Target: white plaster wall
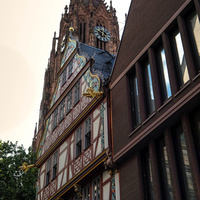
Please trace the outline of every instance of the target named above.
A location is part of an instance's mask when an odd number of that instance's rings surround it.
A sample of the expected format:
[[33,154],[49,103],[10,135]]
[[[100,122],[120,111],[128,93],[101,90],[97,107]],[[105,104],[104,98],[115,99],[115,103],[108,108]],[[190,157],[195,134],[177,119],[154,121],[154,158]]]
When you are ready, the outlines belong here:
[[59,164],[58,173],[64,168],[66,156],[67,154],[67,149],[60,155],[59,160]]
[[108,146],[108,126],[107,111],[107,103],[105,103],[104,106],[104,143],[106,149]]
[[60,147],[60,152],[62,152],[68,145],[67,141],[65,141]]
[[58,177],[58,181],[57,190],[60,189],[61,185],[61,181],[63,174],[63,172],[59,174]]
[[41,186],[40,190],[44,188],[44,174],[43,172],[40,176],[40,188]]
[[101,137],[99,137],[98,142],[98,144],[96,154],[95,156],[97,157],[102,151],[101,146]]
[[93,113],[93,118],[94,120],[97,116],[98,115],[100,114],[100,110],[99,109],[95,109]]
[[119,180],[120,182],[119,177],[119,173],[118,173],[116,174],[115,175],[115,184],[116,198],[118,200],[120,200],[120,185]]
[[74,159],[74,155],[73,146],[73,142],[70,147],[71,149],[70,148],[71,154],[71,159]]
[[103,172],[103,183],[108,180],[111,176],[112,175],[110,175],[108,170],[107,170]]
[[[109,200],[110,192],[110,182],[107,183],[107,184],[103,186],[103,200]],[[118,200],[117,197],[116,199]]]
[[100,121],[100,117],[99,117],[94,121],[93,126],[93,140],[98,136],[99,126]]
[[43,172],[45,168],[45,164],[44,163],[41,169],[41,174]]

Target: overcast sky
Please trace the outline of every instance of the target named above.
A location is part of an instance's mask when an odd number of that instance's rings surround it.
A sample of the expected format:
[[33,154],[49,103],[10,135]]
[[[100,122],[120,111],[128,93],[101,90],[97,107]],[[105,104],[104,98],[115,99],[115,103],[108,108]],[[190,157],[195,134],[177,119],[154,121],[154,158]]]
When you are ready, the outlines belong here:
[[[44,79],[44,74],[49,58],[52,45],[52,40],[55,30],[58,34],[61,15],[64,11],[65,5],[69,5],[70,0],[1,0],[0,15],[0,25],[1,29],[0,34],[0,60],[1,64],[0,71],[0,88],[1,92],[0,113],[0,139],[4,141],[10,140],[15,143],[17,140],[19,145],[23,144],[27,148],[31,146],[36,122],[38,122],[40,105],[42,94]],[[116,8],[120,29],[120,34],[122,34],[125,18],[125,13],[128,13],[131,0],[113,0],[113,7]],[[110,5],[110,0],[105,1]]]

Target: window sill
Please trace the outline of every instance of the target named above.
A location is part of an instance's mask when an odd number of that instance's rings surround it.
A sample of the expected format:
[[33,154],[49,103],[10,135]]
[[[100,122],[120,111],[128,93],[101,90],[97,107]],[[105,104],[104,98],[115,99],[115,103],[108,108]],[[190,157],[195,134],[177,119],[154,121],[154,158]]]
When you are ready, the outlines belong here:
[[137,129],[138,131],[141,127],[141,125],[139,125],[127,136],[131,137],[136,131],[137,133]]
[[158,113],[161,109],[162,111],[162,108],[166,106],[168,103],[172,101],[172,96],[168,98],[167,101],[164,102],[157,110]]
[[65,114],[66,115],[68,115],[72,109],[71,107]]
[[199,73],[191,80],[194,81],[200,77],[200,73]]
[[180,90],[173,96],[175,97],[179,95],[184,89],[185,91],[185,87],[186,88],[190,85],[190,81],[188,82],[180,88]]
[[84,152],[85,151],[92,145],[90,143],[88,146],[84,148]]
[[142,124],[143,125],[149,121],[154,115],[155,117],[156,111],[155,111],[149,116],[148,117]]
[[75,101],[73,106],[75,107],[78,103],[80,100],[79,98],[76,102]]

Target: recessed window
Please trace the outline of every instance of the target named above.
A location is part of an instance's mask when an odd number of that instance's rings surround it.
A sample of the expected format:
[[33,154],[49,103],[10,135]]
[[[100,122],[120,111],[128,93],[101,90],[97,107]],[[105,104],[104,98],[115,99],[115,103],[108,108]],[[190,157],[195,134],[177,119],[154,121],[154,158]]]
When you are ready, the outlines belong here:
[[147,115],[149,115],[154,112],[155,108],[154,97],[153,86],[151,72],[150,64],[147,62],[145,63],[144,64],[144,73],[145,89],[146,94],[147,110]]
[[73,62],[71,61],[68,67],[68,79],[70,77],[73,72]]
[[58,156],[58,152],[56,151],[53,156],[53,162],[52,175],[52,179],[54,179],[56,177],[57,173],[57,164]]
[[199,161],[198,163],[200,168],[200,111],[196,112],[198,113],[192,113],[193,132],[194,139],[196,151],[197,151],[198,161]]
[[136,74],[135,71],[136,70],[133,70],[130,75],[130,79],[131,91],[130,90],[131,94],[131,102],[132,108],[133,124],[134,128],[138,126],[139,125],[141,121],[140,120],[140,113],[139,96],[138,87]]
[[187,199],[196,199],[195,197],[195,193],[192,179],[191,170],[186,143],[185,136],[181,125],[177,125],[179,126],[174,127],[174,144],[176,151],[178,171],[181,185],[182,187],[182,193],[186,198]]
[[79,100],[80,86],[80,82],[78,81],[74,87],[74,106]]
[[67,69],[66,67],[62,73],[61,78],[62,82],[61,83],[63,86],[66,81],[66,76],[67,70],[65,69]]
[[153,186],[152,169],[150,159],[149,152],[147,148],[142,152],[141,159],[142,157],[142,165],[143,169],[142,169],[144,185],[144,192],[145,200],[152,200],[156,199],[154,197]]
[[192,41],[192,45],[195,53],[195,57],[197,62],[197,68],[199,72],[200,70],[200,25],[199,18],[196,12],[195,12],[191,14],[188,19],[189,30]]
[[161,86],[162,96],[162,100],[163,102],[170,97],[171,97],[172,93],[171,95],[171,88],[169,78],[168,68],[167,65],[165,51],[163,47],[161,45],[157,50],[156,56],[157,54],[157,60],[159,73],[160,77],[159,75]]
[[65,98],[61,101],[60,106],[60,115],[59,120],[61,121],[64,117],[65,103]]
[[167,151],[166,145],[164,139],[165,138],[161,138],[158,142],[158,149],[157,149],[160,167],[161,176],[161,182],[162,182],[161,186],[163,191],[163,198],[167,200],[173,200],[174,198],[173,199],[172,187],[172,183],[170,174],[169,163]]
[[83,188],[83,200],[90,200],[90,185],[88,184],[87,186]]
[[180,87],[187,83],[189,80],[189,75],[186,61],[185,54],[183,47],[181,36],[180,32],[178,30],[174,32],[172,38],[173,47],[175,58],[176,63],[177,71],[179,86]]
[[66,113],[67,113],[71,110],[72,106],[72,91],[71,91],[67,94],[67,98],[66,109]]
[[80,155],[82,151],[82,127],[80,126],[76,131],[76,157]]
[[50,182],[50,178],[51,168],[51,159],[50,157],[46,164],[46,184],[47,186]]
[[87,148],[91,143],[91,117],[89,117],[84,123],[84,128],[85,142],[85,148]]
[[58,120],[58,107],[54,110],[53,117],[53,129],[57,126]]
[[96,200],[100,200],[100,177],[97,177],[97,178],[93,180],[93,192],[92,190],[93,195],[93,199]]

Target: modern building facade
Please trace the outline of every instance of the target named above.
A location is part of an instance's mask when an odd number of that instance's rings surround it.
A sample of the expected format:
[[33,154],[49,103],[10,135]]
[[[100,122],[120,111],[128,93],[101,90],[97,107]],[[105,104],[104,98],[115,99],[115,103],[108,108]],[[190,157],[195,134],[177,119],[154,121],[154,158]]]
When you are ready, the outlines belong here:
[[170,199],[183,200],[200,199],[200,84],[200,1],[198,0],[178,0],[158,1],[154,0],[148,1],[138,0],[134,0],[131,4],[123,36],[120,45],[111,79],[110,86],[111,105],[112,115],[111,127],[113,138],[113,158],[120,171],[120,187],[121,199],[154,200],[172,200]]
[[[77,200],[82,199],[109,200],[120,199],[119,192],[119,172],[114,168],[111,155],[112,143],[110,127],[110,105],[108,85],[111,73],[113,69],[116,49],[119,42],[119,31],[116,15],[111,3],[108,11],[102,0],[97,1],[85,0],[81,1],[70,0],[69,12],[65,7],[65,12],[61,20],[59,37],[54,36],[48,67],[45,74],[43,96],[41,103],[38,129],[35,133],[33,144],[37,150],[37,160],[35,164],[39,171],[37,185],[37,193],[36,200],[43,200],[50,199]],[[73,24],[73,28],[69,26]]]

